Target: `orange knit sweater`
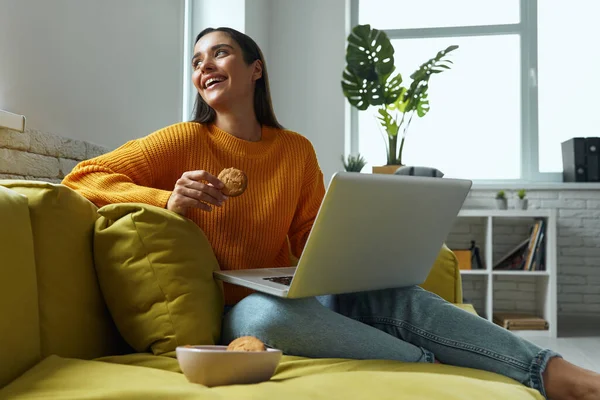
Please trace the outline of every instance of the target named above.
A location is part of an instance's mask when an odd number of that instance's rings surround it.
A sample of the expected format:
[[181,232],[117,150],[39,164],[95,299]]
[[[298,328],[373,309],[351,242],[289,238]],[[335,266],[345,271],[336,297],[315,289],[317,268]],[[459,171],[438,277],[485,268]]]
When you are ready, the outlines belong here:
[[[290,266],[289,249],[297,258],[302,251],[324,195],[323,177],[312,145],[305,137],[293,132],[263,126],[261,142],[250,142],[241,140],[214,126],[188,122],[166,127],[146,137],[128,142],[112,152],[78,164],[70,174],[64,178],[63,184],[75,190],[100,207],[110,203],[125,202],[141,202],[164,208],[179,177],[186,171],[204,170],[216,176],[224,168],[233,167],[243,170],[248,176],[247,192],[238,197],[230,198],[220,207],[214,207],[212,213],[193,208],[187,214],[205,233],[223,270]],[[225,283],[225,303],[232,306],[252,291]]]

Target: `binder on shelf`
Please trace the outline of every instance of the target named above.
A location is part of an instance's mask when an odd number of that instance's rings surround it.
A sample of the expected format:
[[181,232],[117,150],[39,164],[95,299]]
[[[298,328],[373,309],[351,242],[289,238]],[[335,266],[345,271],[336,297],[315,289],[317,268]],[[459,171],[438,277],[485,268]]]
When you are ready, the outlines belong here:
[[470,250],[462,249],[455,249],[451,251],[453,251],[457,258],[458,264],[460,270],[471,270],[472,268],[472,263],[471,261],[472,255]]
[[458,261],[459,269],[463,270],[480,269],[486,269],[481,259],[479,246],[476,246],[475,241],[471,241],[470,249],[452,249],[456,256]]

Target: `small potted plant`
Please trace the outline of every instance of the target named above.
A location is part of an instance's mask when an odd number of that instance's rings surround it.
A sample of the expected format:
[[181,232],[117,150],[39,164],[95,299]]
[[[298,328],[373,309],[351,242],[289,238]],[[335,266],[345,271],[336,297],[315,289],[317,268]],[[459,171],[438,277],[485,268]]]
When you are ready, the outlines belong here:
[[496,205],[498,209],[505,210],[507,209],[507,200],[506,195],[504,190],[501,190],[497,192],[496,197]]
[[349,172],[361,172],[361,171],[366,164],[366,162],[364,158],[359,154],[355,155],[357,156],[349,155],[347,161],[345,160],[343,154],[342,157],[342,161],[344,165],[345,170]]
[[523,210],[527,209],[528,205],[528,199],[526,199],[526,193],[525,189],[520,189],[517,193],[518,199],[517,204],[517,208]]

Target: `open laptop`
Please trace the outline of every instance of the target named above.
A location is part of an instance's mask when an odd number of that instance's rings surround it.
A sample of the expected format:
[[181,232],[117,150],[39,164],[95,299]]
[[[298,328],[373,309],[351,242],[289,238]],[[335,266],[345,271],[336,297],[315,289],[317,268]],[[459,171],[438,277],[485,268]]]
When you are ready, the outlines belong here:
[[296,267],[220,271],[213,273],[217,279],[280,297],[297,298],[408,286],[424,283],[470,189],[472,182],[468,180],[345,172],[337,172],[331,180],[302,254]]

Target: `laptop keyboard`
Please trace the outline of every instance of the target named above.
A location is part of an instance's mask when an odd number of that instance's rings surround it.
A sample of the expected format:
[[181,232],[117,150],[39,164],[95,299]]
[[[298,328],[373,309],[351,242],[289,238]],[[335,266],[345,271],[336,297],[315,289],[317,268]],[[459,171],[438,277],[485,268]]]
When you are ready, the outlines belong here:
[[264,278],[262,279],[277,283],[287,286],[290,286],[293,276],[280,276],[278,277],[274,277]]

